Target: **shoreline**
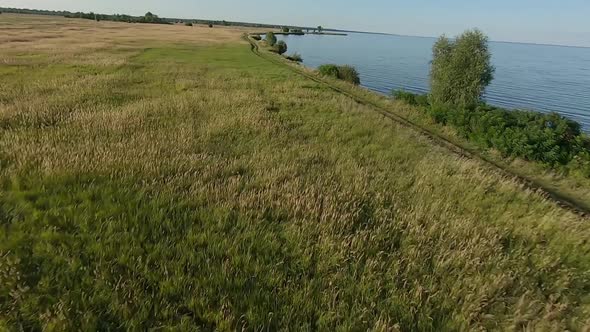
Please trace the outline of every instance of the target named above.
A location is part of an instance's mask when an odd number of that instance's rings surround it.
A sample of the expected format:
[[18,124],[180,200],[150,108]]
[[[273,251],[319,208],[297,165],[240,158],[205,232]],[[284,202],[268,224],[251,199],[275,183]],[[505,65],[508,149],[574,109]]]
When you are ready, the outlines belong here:
[[[290,32],[272,32],[276,35],[293,35],[297,36],[312,35],[324,35],[343,36],[347,36],[349,35],[345,33],[329,32],[320,32],[322,33],[316,32],[294,32],[296,33]],[[261,36],[266,34],[266,32],[262,32],[260,33],[249,33],[249,35],[257,35]]]
[[561,207],[584,218],[590,218],[590,204],[574,193],[567,190],[568,184],[564,182],[555,182],[555,172],[549,171],[549,180],[546,174],[538,174],[533,170],[540,165],[533,161],[525,161],[526,168],[521,165],[514,165],[504,158],[499,157],[484,149],[479,148],[468,141],[463,140],[449,134],[445,129],[426,124],[419,113],[417,117],[413,114],[402,114],[391,109],[392,104],[397,102],[386,95],[363,86],[347,86],[350,84],[343,82],[332,82],[325,78],[315,75],[315,69],[307,66],[302,63],[294,63],[281,56],[275,58],[275,54],[263,54],[255,40],[246,37],[251,46],[252,52],[270,62],[282,65],[303,76],[316,82],[324,84],[334,91],[344,95],[354,100],[360,104],[370,106],[377,112],[397,123],[413,129],[418,133],[426,137],[436,144],[459,156],[479,161],[488,166],[493,171],[514,179],[527,188],[533,191],[538,191]]

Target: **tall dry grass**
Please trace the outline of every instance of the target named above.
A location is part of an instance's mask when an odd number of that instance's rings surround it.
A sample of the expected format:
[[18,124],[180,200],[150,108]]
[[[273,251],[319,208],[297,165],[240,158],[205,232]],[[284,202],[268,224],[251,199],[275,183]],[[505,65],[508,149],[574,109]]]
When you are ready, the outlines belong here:
[[239,43],[240,31],[88,22],[2,14],[1,25],[29,29],[23,39],[45,34],[48,28],[61,31],[62,38],[41,38],[29,44],[14,40],[0,50],[2,59],[10,59],[0,68],[0,184],[0,327],[10,329],[96,330],[101,329],[258,329],[327,330],[583,330],[589,323],[590,232],[587,222],[474,161],[456,157],[408,129],[394,124],[348,98],[252,55],[246,45]]

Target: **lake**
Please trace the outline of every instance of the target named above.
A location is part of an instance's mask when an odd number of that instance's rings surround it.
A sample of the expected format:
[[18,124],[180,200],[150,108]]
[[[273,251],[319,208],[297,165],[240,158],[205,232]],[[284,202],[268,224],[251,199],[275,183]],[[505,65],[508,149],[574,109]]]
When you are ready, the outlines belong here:
[[[485,98],[489,104],[512,109],[517,108],[546,112],[557,112],[582,124],[585,131],[590,131],[590,48],[497,42],[490,42],[493,63],[496,68],[495,79],[486,91]],[[363,86],[381,93],[388,94],[393,90],[402,89],[416,93],[426,93],[429,88],[429,69],[431,58],[431,49],[436,39],[432,38],[351,33],[347,36],[314,35],[296,36],[276,36],[288,44],[288,54],[295,52],[300,53],[306,66],[313,67],[328,63],[354,65],[359,72]]]

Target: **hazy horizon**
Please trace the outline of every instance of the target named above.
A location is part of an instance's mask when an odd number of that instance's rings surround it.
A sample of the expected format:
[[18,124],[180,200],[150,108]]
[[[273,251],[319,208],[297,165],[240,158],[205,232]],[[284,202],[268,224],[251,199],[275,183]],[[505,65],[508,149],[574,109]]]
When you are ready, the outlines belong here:
[[252,0],[248,3],[236,3],[231,0],[219,0],[214,3],[203,3],[187,0],[170,0],[165,3],[154,0],[141,1],[133,0],[123,2],[112,0],[84,0],[74,3],[64,0],[1,0],[0,6],[35,9],[93,12],[108,14],[121,13],[133,15],[142,15],[148,11],[163,17],[187,19],[208,19],[296,26],[322,26],[333,29],[371,32],[424,37],[435,37],[443,34],[454,36],[467,29],[478,28],[484,31],[493,41],[542,44],[564,46],[590,47],[590,22],[587,21],[584,13],[590,12],[590,4],[580,0],[566,0],[559,3],[544,1],[523,0],[518,3],[513,3],[508,0],[500,0],[493,3],[474,3],[467,0],[451,0],[444,4],[436,3],[431,0],[422,0],[402,4],[398,1],[368,0],[363,5],[349,0],[339,2],[328,0],[318,4],[310,0],[302,0],[296,3],[282,3],[280,8],[271,0]]

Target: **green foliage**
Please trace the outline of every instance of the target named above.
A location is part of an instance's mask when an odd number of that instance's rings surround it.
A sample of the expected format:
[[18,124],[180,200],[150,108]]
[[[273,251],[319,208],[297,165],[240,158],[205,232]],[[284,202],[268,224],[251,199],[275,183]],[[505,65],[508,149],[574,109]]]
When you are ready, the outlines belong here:
[[144,16],[138,20],[139,23],[143,23],[160,24],[168,24],[170,23],[162,19],[150,12],[147,12]]
[[281,55],[285,53],[288,49],[287,43],[282,40],[279,40],[274,46],[272,50],[277,53]]
[[213,24],[211,23],[209,23],[208,26],[209,28],[213,28]]
[[267,32],[266,37],[266,39],[265,39],[268,45],[272,47],[277,43],[277,39],[274,33],[272,32]]
[[318,32],[322,33],[321,32],[323,31],[323,27],[322,26],[318,26],[317,28]]
[[338,66],[333,64],[323,64],[325,65],[321,65],[318,67],[318,71],[321,75],[336,78],[338,78]]
[[483,103],[471,110],[454,108],[440,104],[435,104],[429,107],[426,95],[421,95],[403,91],[397,91],[393,93],[395,99],[404,101],[411,105],[424,107],[429,115],[438,123],[454,127],[461,136],[485,148],[492,148],[498,150],[505,156],[517,157],[540,162],[557,169],[577,170],[585,176],[590,176],[590,145],[587,138],[581,131],[579,124],[556,113],[545,114],[537,112],[517,110],[510,110],[490,106]]
[[193,23],[189,22],[183,24],[186,26],[191,27],[193,26]]
[[249,36],[251,37],[251,38],[255,40],[259,41],[263,38],[259,35],[255,34]]
[[290,55],[286,56],[287,59],[296,62],[303,62],[303,60],[300,54],[296,52]]
[[282,30],[282,32],[287,33],[291,32],[289,31],[291,30],[287,27],[283,27]]
[[109,21],[136,23],[164,24],[171,24],[166,19],[162,19],[150,12],[141,17],[137,17],[126,15],[116,14],[112,15],[98,14],[92,12],[88,13],[79,12],[75,13],[65,12],[63,17],[70,18],[77,18],[100,21],[102,20]]
[[515,110],[510,111],[503,109],[482,105],[473,110],[461,109],[446,112],[446,122],[455,127],[462,136],[471,140],[482,146],[496,149],[507,156],[520,157],[529,160],[538,161],[554,167],[568,164],[583,149],[578,143],[581,135],[580,126],[577,122],[567,119],[557,113],[545,114],[536,112]]
[[403,101],[411,105],[416,106],[422,106],[424,107],[429,106],[428,96],[423,94],[416,94],[402,90],[395,90],[397,91],[392,91],[392,96],[393,94],[394,99]]
[[353,66],[345,65],[343,66],[338,66],[338,78],[353,84],[358,85],[360,84],[360,79],[359,75],[357,71]]
[[318,67],[318,72],[322,75],[331,77],[346,81],[353,84],[358,85],[360,84],[360,79],[359,75],[357,71],[354,67],[347,65],[342,66],[331,64],[325,64],[327,65],[322,65]]
[[494,68],[491,64],[491,55],[488,49],[488,38],[479,30],[465,31],[453,41],[442,35],[433,47],[433,58],[430,75],[431,87],[431,103],[470,109],[477,106],[486,88],[493,79]]

